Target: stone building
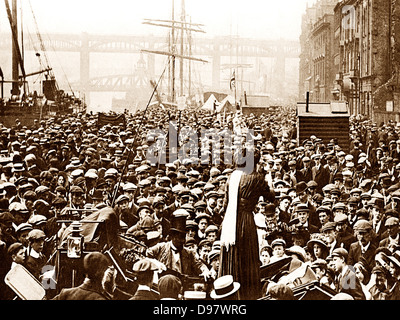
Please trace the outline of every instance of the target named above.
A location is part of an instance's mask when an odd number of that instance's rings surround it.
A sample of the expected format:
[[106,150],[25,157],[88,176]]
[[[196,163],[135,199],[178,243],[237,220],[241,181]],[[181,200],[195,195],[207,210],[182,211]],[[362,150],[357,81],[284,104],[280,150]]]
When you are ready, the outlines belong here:
[[302,32],[300,38],[301,49],[299,75],[299,99],[304,100],[306,92],[310,92],[310,101],[315,102],[328,102],[332,100],[337,100],[335,97],[335,87],[334,52],[336,46],[334,42],[334,10],[337,0],[319,0],[313,5],[307,8],[305,13],[302,18]]
[[[400,64],[400,0],[358,0],[326,1],[318,0],[316,6],[325,6],[326,12],[316,10],[312,27],[304,29],[301,37],[302,47],[307,47],[304,52],[311,60],[307,66],[305,58],[300,60],[300,83],[306,76],[304,71],[308,67],[310,71],[306,79],[310,80],[310,95],[312,99],[338,100],[347,101],[351,115],[364,116],[377,123],[386,122],[390,120],[400,121],[400,84],[399,80]],[[322,44],[325,49],[325,57],[316,56],[317,51],[308,49],[319,42],[322,32],[331,32],[331,36],[324,36],[327,42]],[[321,74],[324,75],[325,85],[331,88],[316,85],[316,80],[321,79]],[[323,28],[318,29],[318,21],[324,21]],[[324,65],[323,74],[319,70],[318,65]],[[319,88],[319,95],[315,95],[314,91]],[[306,46],[305,38],[309,42]],[[327,76],[324,72],[332,74]],[[324,91],[325,96],[320,95]],[[332,95],[328,94],[330,89]]]

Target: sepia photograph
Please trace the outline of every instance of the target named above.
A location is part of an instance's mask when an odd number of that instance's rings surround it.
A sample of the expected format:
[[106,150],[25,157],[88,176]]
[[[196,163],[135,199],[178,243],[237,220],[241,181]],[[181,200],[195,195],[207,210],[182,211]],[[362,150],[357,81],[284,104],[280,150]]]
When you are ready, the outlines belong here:
[[277,301],[400,300],[400,0],[201,0],[113,0],[3,0],[0,9],[0,301],[150,301],[142,305],[145,316],[206,317],[222,315],[248,317]]

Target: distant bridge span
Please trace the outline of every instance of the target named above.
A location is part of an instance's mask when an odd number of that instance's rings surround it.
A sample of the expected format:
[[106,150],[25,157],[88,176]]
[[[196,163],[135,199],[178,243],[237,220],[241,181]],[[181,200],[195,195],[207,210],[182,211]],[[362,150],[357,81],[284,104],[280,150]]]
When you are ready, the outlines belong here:
[[[168,51],[168,45],[166,37],[157,36],[101,35],[89,34],[85,33],[79,34],[60,34],[54,33],[43,37],[44,45],[48,50],[53,50],[63,52],[76,52],[80,54],[80,83],[81,91],[85,92],[96,91],[107,91],[111,87],[116,88],[117,83],[112,86],[106,81],[91,81],[90,76],[90,53],[138,53],[142,50],[153,50]],[[236,56],[254,58],[275,58],[275,71],[283,75],[285,71],[285,59],[297,59],[300,54],[300,45],[298,41],[284,40],[262,40],[254,39],[229,37],[228,36],[211,38],[203,37],[197,37],[193,40],[192,49],[193,56],[200,57],[205,57],[212,65],[212,80],[214,88],[219,88],[220,84],[221,58],[229,56]],[[12,44],[11,34],[3,33],[0,36],[0,51],[6,51],[11,52]],[[33,51],[41,46],[38,42],[28,43],[25,44],[25,51]],[[154,57],[148,58],[148,68],[153,77],[154,75]],[[116,91],[121,91],[126,88],[120,88]],[[93,86],[97,83],[97,87]]]

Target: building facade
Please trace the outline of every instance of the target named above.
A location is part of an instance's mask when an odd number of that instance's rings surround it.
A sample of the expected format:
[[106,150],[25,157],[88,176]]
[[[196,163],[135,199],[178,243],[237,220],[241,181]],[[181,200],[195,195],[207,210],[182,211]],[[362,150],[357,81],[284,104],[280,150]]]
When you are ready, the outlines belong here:
[[335,45],[333,28],[334,24],[334,10],[337,0],[319,0],[313,5],[307,8],[305,13],[302,18],[302,32],[300,38],[301,49],[299,74],[299,99],[303,102],[306,92],[310,94],[310,101],[315,102],[328,102],[335,99],[334,82],[335,78],[334,61],[334,48],[338,46]]
[[[310,97],[317,102],[328,102],[332,100],[347,101],[351,115],[368,118],[378,123],[385,122],[389,120],[400,121],[399,79],[400,65],[400,0],[347,0],[339,1],[335,0],[333,8],[328,6],[326,11],[316,16],[313,27],[303,32],[301,40],[307,39],[312,45],[320,41],[319,34],[331,32],[330,36],[326,35],[320,39],[327,42],[321,46],[331,49],[325,53],[331,57],[312,56],[314,67],[308,77],[314,85],[310,87]],[[323,75],[329,89],[320,85],[315,87],[315,81],[321,78],[321,70],[319,65],[323,65]],[[324,91],[325,95],[315,94],[317,88]],[[324,21],[323,25],[318,30],[318,21]],[[301,72],[306,69],[304,65],[300,67]],[[324,72],[331,73],[328,77]],[[319,0],[317,4],[324,1]],[[328,94],[330,89],[332,95]]]

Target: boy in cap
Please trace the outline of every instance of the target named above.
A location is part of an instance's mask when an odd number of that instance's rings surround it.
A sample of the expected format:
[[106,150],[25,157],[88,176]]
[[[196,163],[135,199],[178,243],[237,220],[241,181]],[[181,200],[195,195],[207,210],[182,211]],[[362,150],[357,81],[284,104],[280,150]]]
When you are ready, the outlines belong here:
[[46,235],[42,230],[36,229],[32,229],[28,234],[27,239],[29,243],[27,250],[26,264],[25,265],[28,270],[39,280],[42,272],[43,267],[47,264],[47,257],[43,253]]
[[210,277],[215,280],[217,278],[219,269],[219,265],[220,261],[219,260],[220,254],[220,250],[213,250],[209,252],[208,257],[208,264],[210,267]]
[[339,214],[335,216],[334,221],[336,225],[336,227],[338,243],[347,250],[349,250],[352,243],[356,241],[356,238],[352,229],[349,224],[348,216],[345,214]]
[[338,248],[333,251],[331,255],[333,268],[336,275],[335,282],[336,291],[339,293],[346,293],[352,296],[356,300],[364,300],[366,299],[360,282],[352,268],[349,268],[349,264],[346,263],[348,257],[348,253],[346,249]]
[[205,231],[205,238],[211,242],[212,243],[217,240],[218,236],[218,231],[219,231],[217,226],[212,224],[207,227]]
[[377,248],[375,243],[372,240],[372,225],[370,221],[365,220],[361,219],[354,224],[354,229],[357,241],[351,244],[348,256],[348,264],[353,265],[360,261],[361,257],[365,259],[367,271],[371,272],[371,271],[375,264],[375,252]]
[[17,242],[13,244],[8,248],[8,254],[11,258],[12,262],[11,267],[11,269],[17,265],[18,264],[23,265],[25,264],[26,256],[26,248],[22,243],[18,242]]
[[285,258],[286,256],[285,252],[286,248],[286,241],[278,238],[271,242],[272,251],[272,255],[270,261],[270,263],[272,263],[278,260]]
[[328,270],[327,261],[323,259],[317,259],[311,263],[311,268],[314,272],[320,284],[322,284],[330,287],[332,285],[330,277],[327,276]]
[[204,239],[199,242],[197,250],[197,256],[200,262],[202,262],[207,268],[211,268],[210,267],[208,263],[208,255],[210,252],[212,248],[212,245],[210,241],[206,239]]

